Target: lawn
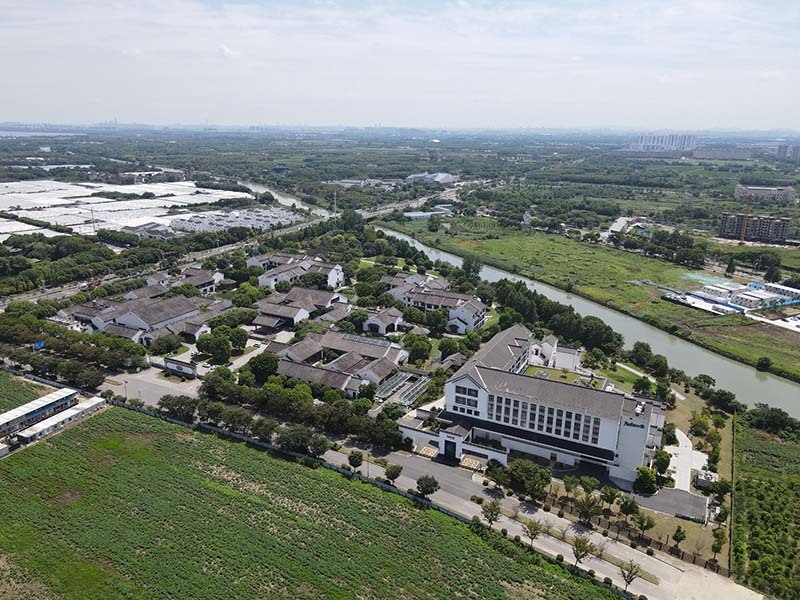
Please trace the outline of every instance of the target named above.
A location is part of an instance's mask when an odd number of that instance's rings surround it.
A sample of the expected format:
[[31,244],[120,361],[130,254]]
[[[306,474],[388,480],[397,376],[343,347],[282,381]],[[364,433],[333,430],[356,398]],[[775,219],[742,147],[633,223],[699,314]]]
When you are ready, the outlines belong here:
[[486,542],[462,523],[402,498],[321,468],[315,469],[272,457],[242,444],[199,433],[120,408],[111,408],[68,430],[0,461],[0,574],[7,576],[0,585],[0,597],[15,585],[29,587],[28,596],[90,599],[137,598],[482,598],[523,597],[528,591],[553,600],[614,599],[609,590],[574,580],[559,567],[537,561],[515,548],[516,560]]
[[43,386],[31,383],[18,377],[13,376],[6,372],[0,370],[0,413],[10,410],[37,398],[47,393],[48,389]]
[[800,380],[800,334],[740,317],[715,316],[700,310],[666,301],[661,298],[664,289],[690,290],[701,287],[704,281],[721,279],[718,273],[693,270],[658,259],[542,232],[511,232],[498,236],[478,235],[459,227],[456,236],[443,232],[431,233],[417,222],[388,225],[425,243],[459,254],[473,254],[485,263],[571,291],[611,308],[630,315],[736,360],[753,365],[764,355],[772,360],[774,373]]

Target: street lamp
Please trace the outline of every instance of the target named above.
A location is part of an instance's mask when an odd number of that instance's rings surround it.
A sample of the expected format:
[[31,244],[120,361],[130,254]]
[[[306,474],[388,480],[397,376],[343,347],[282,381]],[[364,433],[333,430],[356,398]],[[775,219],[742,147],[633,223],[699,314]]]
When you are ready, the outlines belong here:
[[128,400],[127,387],[127,380],[125,380],[123,381],[124,385],[124,392],[126,401]]

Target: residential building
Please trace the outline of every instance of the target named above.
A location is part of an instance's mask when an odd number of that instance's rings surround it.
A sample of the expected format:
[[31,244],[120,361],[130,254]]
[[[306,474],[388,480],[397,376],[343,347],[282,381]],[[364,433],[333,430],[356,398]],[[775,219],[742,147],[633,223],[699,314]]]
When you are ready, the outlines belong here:
[[319,384],[343,391],[347,398],[356,398],[361,387],[368,383],[357,376],[328,368],[310,365],[281,358],[278,362],[278,374],[291,378]]
[[651,462],[653,454],[660,445],[664,422],[664,412],[662,403],[617,392],[599,390],[579,384],[526,376],[524,372],[531,358],[532,335],[524,326],[516,325],[497,334],[458,370],[445,384],[445,409],[436,417],[441,427],[426,429],[426,411],[413,411],[399,422],[400,430],[418,446],[433,445],[445,460],[458,461],[468,454],[484,460],[493,459],[507,465],[511,450],[533,455],[557,464],[575,466],[584,464],[606,468],[611,478],[628,487],[636,477],[636,469]]
[[736,184],[735,188],[734,197],[741,200],[746,199],[751,196],[755,198],[783,201],[795,201],[797,198],[797,193],[794,187],[788,186],[776,187],[748,186],[740,184]]
[[479,299],[469,295],[444,290],[430,289],[425,285],[407,284],[392,289],[388,292],[392,297],[408,306],[412,306],[424,311],[443,309],[447,311],[448,315],[447,329],[450,333],[459,334],[465,334],[481,327],[485,319],[486,307]]
[[789,217],[774,217],[762,215],[746,215],[742,213],[729,213],[725,212],[720,215],[719,236],[731,239],[740,239],[742,235],[742,230],[745,229],[744,239],[748,241],[755,241],[771,243],[780,243],[786,241],[790,221]]
[[629,144],[625,150],[636,152],[663,152],[693,150],[697,145],[695,135],[677,134],[656,134],[654,135],[645,135],[639,136],[635,142]]
[[800,300],[800,289],[795,288],[775,283],[763,283],[763,289],[767,292],[773,293],[784,297],[791,301],[796,301]]
[[253,257],[247,260],[247,266],[258,266],[264,268],[266,272],[258,277],[259,286],[273,288],[280,280],[295,284],[307,273],[320,273],[326,277],[328,287],[335,290],[342,286],[344,282],[344,274],[341,265],[323,261],[318,258],[305,255],[298,255],[276,252]]
[[369,316],[365,321],[363,325],[363,330],[368,333],[384,335],[398,331],[399,327],[403,322],[403,313],[394,307],[389,307]]
[[693,154],[694,158],[701,160],[751,160],[753,152],[748,148],[726,147],[702,147],[694,150]]

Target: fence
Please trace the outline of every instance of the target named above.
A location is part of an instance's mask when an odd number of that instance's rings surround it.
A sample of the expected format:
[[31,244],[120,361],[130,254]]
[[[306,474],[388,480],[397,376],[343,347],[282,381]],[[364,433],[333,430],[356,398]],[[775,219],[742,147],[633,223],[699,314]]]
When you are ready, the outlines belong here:
[[[626,521],[624,526],[617,522],[612,522],[602,517],[595,517],[590,520],[591,524],[602,530],[608,530],[609,536],[613,532],[617,541],[621,535],[641,546],[665,552],[681,560],[701,567],[727,577],[731,576],[730,569],[722,566],[716,561],[711,559],[705,559],[698,555],[684,551],[673,545],[669,545],[645,535],[639,535]],[[567,501],[548,495],[544,502],[573,515],[578,514],[573,505]]]

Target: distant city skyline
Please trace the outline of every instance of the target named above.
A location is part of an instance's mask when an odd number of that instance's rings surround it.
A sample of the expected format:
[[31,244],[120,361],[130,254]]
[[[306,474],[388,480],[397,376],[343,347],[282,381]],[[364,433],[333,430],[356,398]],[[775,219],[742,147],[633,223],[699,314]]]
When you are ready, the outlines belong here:
[[338,125],[437,128],[492,128],[625,129],[634,131],[761,130],[800,130],[800,115],[794,105],[800,94],[800,37],[800,2],[723,0],[663,2],[617,0],[606,2],[384,2],[378,3],[299,1],[294,3],[167,0],[114,4],[81,0],[30,2],[6,1],[0,26],[0,52],[6,85],[0,97],[0,122],[97,123],[118,119],[120,123],[318,126]]

